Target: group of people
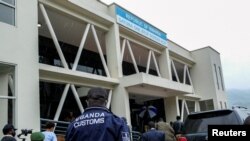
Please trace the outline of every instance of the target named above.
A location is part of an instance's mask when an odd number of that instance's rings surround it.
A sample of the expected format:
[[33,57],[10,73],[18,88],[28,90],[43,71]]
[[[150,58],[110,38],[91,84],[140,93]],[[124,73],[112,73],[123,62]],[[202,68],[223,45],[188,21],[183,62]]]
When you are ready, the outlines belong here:
[[[107,91],[102,88],[93,88],[88,91],[87,97],[87,102],[88,106],[83,113],[83,114],[73,120],[69,125],[66,132],[65,140],[68,141],[130,141],[131,139],[130,131],[125,119],[123,119],[115,115],[110,111],[106,107],[108,96]],[[162,117],[157,124],[152,121],[148,122],[149,130],[142,135],[142,141],[175,141],[183,131],[183,123],[178,115],[175,122],[171,125],[163,121]],[[40,132],[35,132],[31,134],[31,141],[55,141],[57,140],[54,130],[55,124],[49,121],[46,125],[46,131]],[[16,141],[15,137],[16,131],[15,127],[10,124],[4,125],[3,132],[4,136],[0,141]],[[250,125],[250,116],[246,119],[244,124]]]
[[[131,136],[129,128],[126,123],[126,119],[118,117],[111,112],[106,108],[107,99],[108,99],[107,91],[101,88],[91,88],[87,95],[87,100],[88,108],[85,109],[84,113],[75,119],[69,126],[66,133],[66,138],[65,136],[66,141],[98,141],[131,141]],[[177,116],[177,120],[173,123],[173,127],[168,124],[169,123],[164,122],[162,118],[160,120],[157,124],[151,121],[148,123],[150,130],[142,135],[142,141],[176,141],[177,135],[182,133],[183,127],[183,123],[180,119],[180,116]]]
[[[45,126],[45,128],[46,130],[42,132],[33,132],[30,137],[30,140],[33,141],[57,141],[57,138],[54,132],[53,133],[55,126],[56,125],[52,122],[47,122]],[[2,141],[16,141],[15,134],[16,136],[16,131],[17,129],[11,124],[6,124],[2,130],[4,135],[1,140]]]
[[183,122],[179,119],[181,119],[180,116],[177,116],[176,118],[177,120],[171,125],[168,123],[164,122],[163,118],[161,118],[160,117],[159,122],[155,123],[152,121],[151,121],[148,123],[149,129],[147,132],[143,133],[142,137],[142,141],[176,141],[180,136],[183,132]]
[[[81,115],[71,122],[68,127],[65,138],[66,141],[130,141],[130,135],[129,128],[124,118],[121,118],[115,115],[110,111],[106,107],[107,102],[108,98],[108,95],[106,90],[102,88],[93,88],[89,90],[87,96],[87,100],[88,108],[86,108],[82,115]],[[53,131],[56,124],[49,122],[46,125],[46,131],[40,132],[36,132],[32,133],[30,137],[31,141],[56,141],[57,139],[55,134]],[[4,136],[0,141],[16,141],[15,136],[15,132],[16,130],[13,125],[7,124],[3,130]]]

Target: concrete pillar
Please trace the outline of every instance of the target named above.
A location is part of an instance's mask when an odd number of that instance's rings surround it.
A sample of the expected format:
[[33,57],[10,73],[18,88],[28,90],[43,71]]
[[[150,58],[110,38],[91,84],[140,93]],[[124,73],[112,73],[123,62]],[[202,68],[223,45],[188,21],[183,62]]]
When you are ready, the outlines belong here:
[[[110,28],[108,32],[105,37],[106,44],[106,48],[107,64],[112,78],[120,78],[123,76],[121,60],[121,51],[120,42],[119,27],[115,22]],[[120,117],[126,117],[127,121],[131,128],[130,108],[129,101],[129,95],[125,88],[120,84],[114,88],[113,91],[111,102],[111,111],[115,114]],[[114,17],[115,17],[115,6],[113,5],[109,7],[110,15]]]
[[169,51],[166,47],[162,52],[162,53],[159,57],[159,67],[161,74],[163,78],[170,79],[171,81],[171,66],[169,54]]
[[121,85],[118,85],[115,89],[114,87],[113,93],[111,105],[111,111],[118,116],[122,117],[126,117],[127,119],[128,125],[131,126],[130,108],[129,101],[129,94],[125,88],[120,84]]
[[177,110],[178,110],[176,105],[178,104],[176,100],[176,97],[174,96],[172,97],[170,97],[164,98],[164,102],[165,110],[166,121],[169,123],[170,121],[174,121],[176,120]]
[[106,53],[108,69],[109,69],[111,77],[113,78],[117,78],[122,77],[122,67],[120,59],[121,57],[120,40],[119,33],[119,29],[117,24],[113,24],[108,32],[105,37],[106,45]]

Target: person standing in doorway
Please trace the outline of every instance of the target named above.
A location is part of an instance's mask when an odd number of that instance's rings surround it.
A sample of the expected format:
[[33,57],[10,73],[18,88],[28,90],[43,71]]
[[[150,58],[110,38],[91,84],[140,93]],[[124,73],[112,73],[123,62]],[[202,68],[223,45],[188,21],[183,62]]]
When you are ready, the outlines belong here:
[[102,88],[94,88],[90,89],[87,95],[87,100],[88,108],[86,108],[82,115],[78,117],[72,122],[70,124],[67,129],[66,135],[65,137],[66,141],[130,141],[130,137],[128,129],[126,123],[119,117],[115,115],[106,108],[107,98],[108,100],[108,95],[106,90]]
[[43,133],[45,137],[44,141],[57,141],[57,138],[54,132],[55,124],[52,122],[47,122],[45,126],[46,130],[41,133]]
[[178,135],[184,134],[183,133],[184,124],[181,120],[181,117],[180,116],[176,116],[176,120],[173,124],[173,128],[175,132],[175,136]]

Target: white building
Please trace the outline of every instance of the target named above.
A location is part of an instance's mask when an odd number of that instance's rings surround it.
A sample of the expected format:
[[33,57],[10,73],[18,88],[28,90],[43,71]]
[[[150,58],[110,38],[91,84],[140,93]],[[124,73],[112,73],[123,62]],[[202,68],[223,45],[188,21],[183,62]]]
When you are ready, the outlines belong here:
[[86,105],[86,94],[90,87],[104,87],[109,93],[109,100],[107,105],[115,115],[126,117],[131,127],[140,126],[141,120],[138,112],[143,106],[154,105],[157,109],[157,116],[152,118],[156,119],[163,116],[168,122],[175,120],[176,115],[181,115],[183,120],[189,112],[196,111],[227,108],[227,102],[220,58],[220,54],[211,47],[207,47],[192,51],[187,50],[167,38],[166,33],[116,4],[107,5],[97,0],[41,0],[35,1],[7,0],[0,0],[0,110],[1,116],[0,127],[4,126],[7,122],[12,123],[19,129],[33,129],[39,131],[44,120],[64,121],[65,114],[72,110],[76,116],[83,112]]

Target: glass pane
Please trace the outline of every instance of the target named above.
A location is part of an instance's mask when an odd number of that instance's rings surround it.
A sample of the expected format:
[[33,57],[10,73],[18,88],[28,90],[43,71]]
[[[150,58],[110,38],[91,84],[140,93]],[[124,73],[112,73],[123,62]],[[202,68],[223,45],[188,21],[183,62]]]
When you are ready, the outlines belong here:
[[[14,124],[14,120],[15,114],[14,116],[15,106],[15,101],[16,100],[12,99],[15,95],[15,90],[14,92],[15,86],[15,66],[0,63],[0,112],[1,118],[0,123],[0,127],[2,127],[6,124],[9,123]],[[2,136],[2,132],[0,132],[0,136]]]
[[0,125],[2,128],[5,124],[9,123],[13,124],[14,118],[14,100],[10,99],[0,99],[0,108],[1,118]]
[[15,21],[15,9],[8,6],[4,5],[0,3],[0,21],[13,25],[14,25]]
[[189,111],[189,113],[195,112],[195,102],[193,101],[186,101]]
[[15,6],[15,0],[1,0],[11,5]]
[[64,84],[59,84],[44,82],[40,82],[40,112],[41,118],[49,119],[53,119],[54,117],[58,106],[62,95],[64,90],[65,86]]

